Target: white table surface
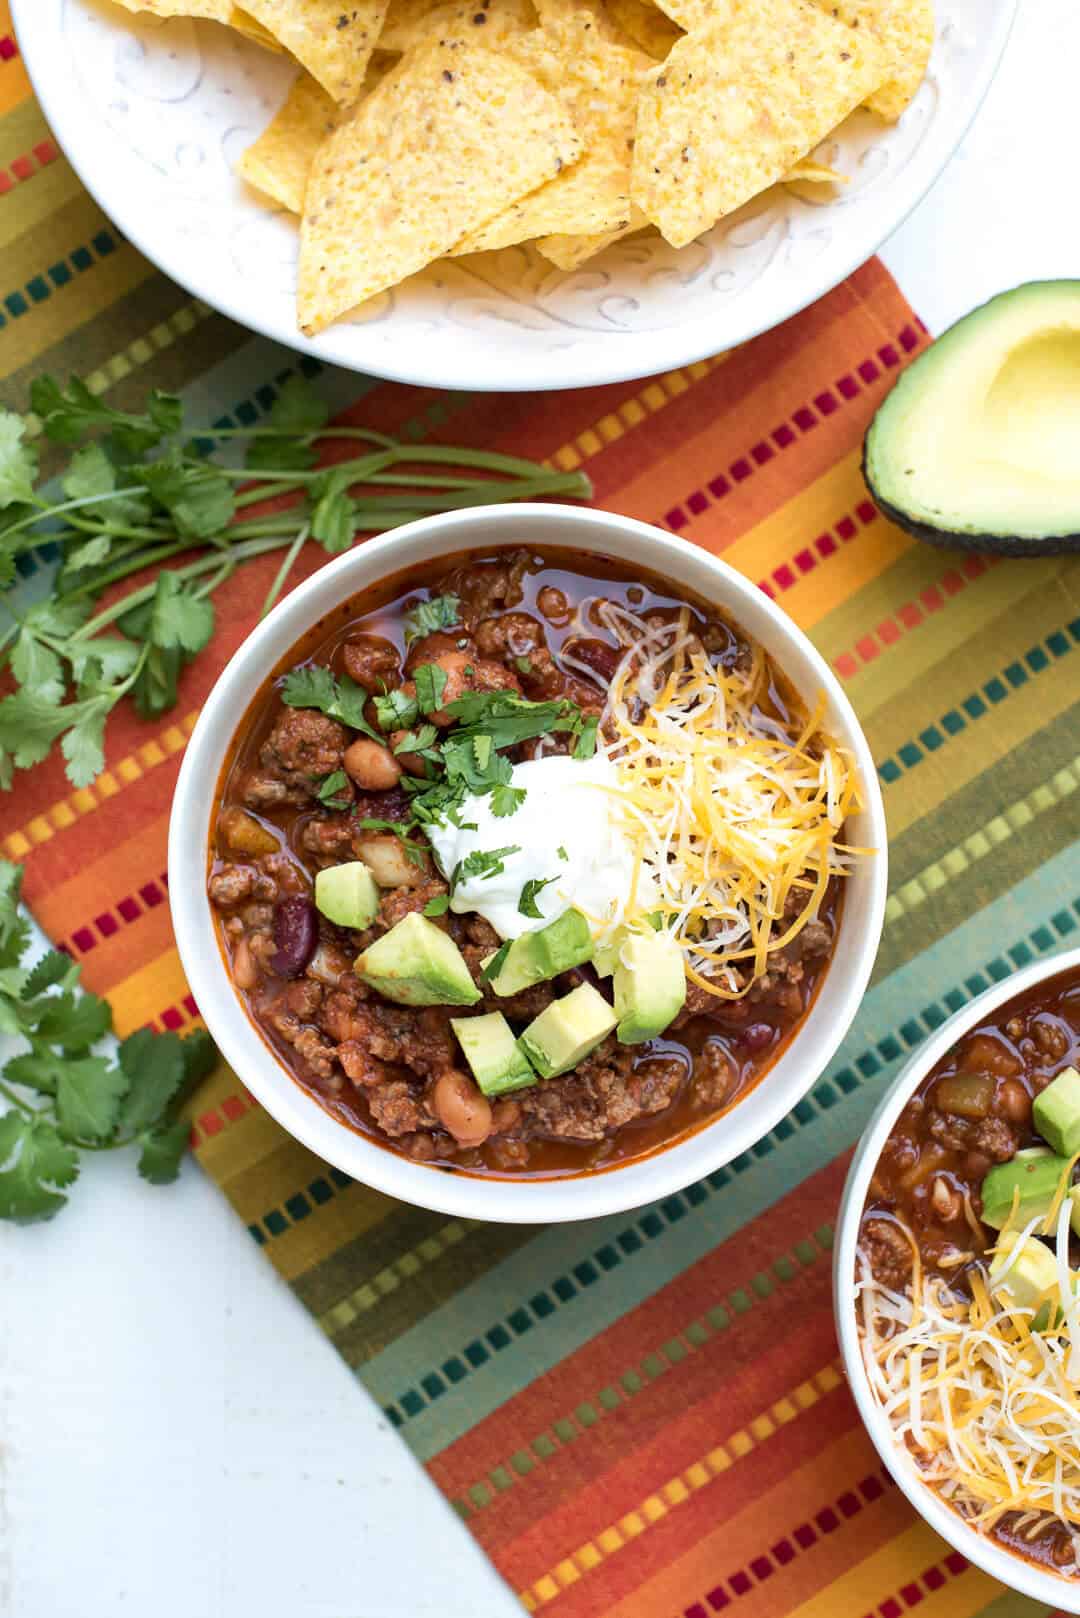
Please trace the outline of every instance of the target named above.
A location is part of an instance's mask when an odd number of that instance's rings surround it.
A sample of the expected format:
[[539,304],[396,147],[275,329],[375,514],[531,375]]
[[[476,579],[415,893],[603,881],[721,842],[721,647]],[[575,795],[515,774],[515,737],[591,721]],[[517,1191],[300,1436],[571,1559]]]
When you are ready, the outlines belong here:
[[[346,1368],[266,1261],[212,1184],[191,1163],[176,1188],[157,1192],[139,1184],[131,1161],[88,1162],[72,1209],[48,1227],[0,1228],[0,1615],[20,1618],[429,1618],[498,1618],[521,1611]],[[1022,0],[1020,18],[1000,74],[964,146],[929,196],[882,254],[912,303],[935,332],[996,291],[1030,278],[1080,275],[1080,217],[1068,176],[1075,142],[1080,15],[1078,0]]]

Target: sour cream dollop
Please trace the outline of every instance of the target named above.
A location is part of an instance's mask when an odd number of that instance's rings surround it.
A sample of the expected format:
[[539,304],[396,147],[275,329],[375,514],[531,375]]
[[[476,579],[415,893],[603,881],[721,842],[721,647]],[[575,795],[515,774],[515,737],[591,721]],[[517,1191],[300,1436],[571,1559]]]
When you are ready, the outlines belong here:
[[[449,907],[457,913],[479,912],[505,940],[540,928],[572,907],[582,910],[598,933],[614,916],[630,890],[634,867],[634,853],[616,818],[609,789],[619,786],[616,766],[600,754],[585,762],[558,755],[514,765],[511,784],[526,794],[515,813],[498,819],[491,813],[491,796],[468,796],[458,811],[463,828],[446,823],[426,827],[440,867],[447,879],[467,856],[515,845],[519,851],[502,857],[502,870],[490,875],[468,875],[459,880]],[[519,907],[526,883],[554,878],[534,895],[540,918],[524,916]]]

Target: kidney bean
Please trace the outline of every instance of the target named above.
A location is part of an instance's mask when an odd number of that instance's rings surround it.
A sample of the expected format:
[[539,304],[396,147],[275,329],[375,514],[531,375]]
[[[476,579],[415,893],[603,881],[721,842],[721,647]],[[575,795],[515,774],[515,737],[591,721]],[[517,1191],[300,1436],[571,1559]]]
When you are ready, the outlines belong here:
[[315,954],[318,940],[317,913],[312,900],[305,895],[294,895],[280,901],[274,909],[274,942],[277,950],[270,960],[271,969],[281,976],[294,978],[301,975]]
[[764,1022],[757,1022],[750,1025],[739,1034],[739,1044],[752,1051],[764,1050],[772,1041],[775,1035],[775,1031],[771,1024]]
[[563,644],[561,651],[587,666],[604,686],[610,684],[623,654],[622,649],[592,637],[571,638]]

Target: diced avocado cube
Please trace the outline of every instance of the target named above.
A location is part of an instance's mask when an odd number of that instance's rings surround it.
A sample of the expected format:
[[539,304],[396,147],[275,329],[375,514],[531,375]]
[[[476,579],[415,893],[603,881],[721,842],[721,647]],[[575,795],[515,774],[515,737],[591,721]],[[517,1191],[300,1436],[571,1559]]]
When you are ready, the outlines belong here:
[[[621,949],[628,937],[632,936],[631,927],[623,925],[616,928],[602,941],[595,944],[592,962],[595,971],[602,977],[612,976],[617,966]],[[658,911],[652,913],[645,918],[646,923],[659,933],[664,927],[664,914]]]
[[616,1018],[610,1005],[591,984],[583,983],[568,994],[557,999],[535,1018],[520,1036],[521,1047],[536,1070],[544,1078],[555,1077],[572,1069],[615,1028]]
[[1055,1152],[1064,1157],[1071,1158],[1080,1152],[1080,1072],[1075,1068],[1069,1067],[1060,1072],[1047,1087],[1034,1099],[1033,1118],[1036,1127]]
[[590,960],[593,952],[593,941],[590,926],[584,915],[576,909],[570,909],[541,929],[523,934],[513,941],[498,972],[491,980],[491,987],[502,997],[511,996],[539,982],[548,980],[560,973]]
[[1072,1188],[1068,1194],[1072,1206],[1070,1221],[1074,1235],[1080,1238],[1080,1184]]
[[380,895],[378,887],[368,866],[362,861],[357,860],[330,867],[317,872],[315,880],[315,902],[318,910],[332,922],[347,928],[362,930],[370,926],[378,912]]
[[472,1005],[481,999],[462,954],[449,936],[421,914],[414,912],[407,915],[356,959],[354,968],[364,981],[390,1001],[407,1005]]
[[657,1036],[667,1028],[686,1002],[686,980],[682,954],[671,932],[632,932],[623,943],[613,977],[618,1040],[625,1044],[638,1044]]
[[[1057,1267],[1054,1256],[1049,1247],[1032,1235],[1022,1239],[1014,1230],[1003,1235],[991,1262],[990,1271],[990,1289],[1008,1305],[1017,1309],[1034,1311],[1041,1329],[1045,1328],[1056,1315],[1055,1300],[1060,1299]],[[1019,1242],[1021,1247],[1013,1262],[1013,1256]]]
[[537,1074],[528,1061],[503,1013],[497,1012],[473,1017],[451,1019],[451,1025],[477,1083],[486,1096],[495,1096],[526,1087],[536,1082]]
[[999,1229],[1009,1220],[1013,1208],[1014,1194],[1020,1193],[1015,1222],[1025,1223],[1049,1212],[1068,1167],[1068,1160],[1039,1148],[1031,1148],[1017,1153],[1009,1162],[996,1165],[985,1175],[981,1189],[983,1207],[982,1218],[985,1223]]

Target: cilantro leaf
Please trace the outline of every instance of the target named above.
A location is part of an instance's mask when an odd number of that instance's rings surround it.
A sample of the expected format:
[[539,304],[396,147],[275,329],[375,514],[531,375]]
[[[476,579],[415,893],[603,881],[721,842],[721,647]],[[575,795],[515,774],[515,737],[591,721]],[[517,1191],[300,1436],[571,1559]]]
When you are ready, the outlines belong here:
[[31,627],[24,626],[17,637],[11,653],[11,669],[20,686],[30,687],[47,700],[59,702],[63,696],[65,685],[61,660],[55,652],[36,638]]
[[490,736],[494,748],[502,749],[539,736],[554,732],[577,731],[581,726],[581,715],[577,705],[567,700],[534,701],[503,690],[491,692],[470,692],[446,704],[446,712],[461,725],[456,736],[483,734]]
[[448,894],[437,894],[423,907],[422,914],[427,917],[434,918],[445,914],[449,908],[450,899]]
[[477,850],[461,859],[455,867],[450,882],[450,893],[454,893],[463,881],[475,876],[483,880],[489,880],[505,871],[504,860],[521,851],[520,845],[512,845],[490,851]]
[[415,698],[409,696],[403,689],[399,688],[382,695],[378,695],[373,698],[379,727],[384,733],[412,726],[417,721],[419,710]]
[[46,758],[53,744],[72,723],[74,703],[61,707],[51,694],[40,695],[30,687],[23,687],[0,700],[0,755],[7,755],[16,768],[27,768]]
[[120,1103],[115,1126],[123,1134],[140,1134],[158,1124],[185,1080],[185,1063],[181,1040],[175,1035],[159,1035],[144,1027],[129,1036],[119,1045],[118,1060],[127,1081],[127,1089]]
[[418,603],[405,614],[405,634],[408,641],[442,630],[448,629],[460,623],[460,601],[458,595],[447,593]]
[[61,1191],[75,1182],[79,1170],[78,1154],[46,1121],[29,1119],[16,1111],[0,1116],[0,1218],[26,1222],[49,1219],[69,1201]]
[[381,742],[382,738],[368,723],[364,715],[364,709],[369,698],[368,692],[345,674],[337,681],[330,669],[319,665],[308,665],[289,671],[281,685],[282,700],[290,707],[315,708],[343,724]]
[[209,463],[184,461],[174,456],[140,467],[137,473],[156,504],[168,513],[175,524],[179,536],[194,541],[205,540],[221,533],[233,519],[236,508],[232,484],[219,469]]
[[112,1012],[107,1001],[87,991],[76,992],[69,988],[59,994],[40,998],[27,1006],[27,1015],[32,1019],[36,1038],[59,1046],[67,1053],[78,1053],[86,1050],[112,1029]]
[[506,818],[514,814],[526,797],[526,789],[497,782],[491,793],[491,812],[497,818]]
[[[130,524],[144,522],[150,515],[150,504],[144,497],[136,493],[116,494],[117,475],[115,466],[99,442],[92,442],[78,449],[73,456],[61,481],[64,493],[70,501],[112,495],[113,499],[100,499],[84,513],[93,521],[114,521]],[[102,557],[82,559],[82,551],[68,554],[65,565],[70,569],[89,566]],[[104,544],[103,557],[111,546],[111,537],[107,534],[89,542],[82,550],[93,544]]]
[[350,786],[350,780],[344,771],[338,770],[324,777],[318,787],[317,795],[320,802],[330,809],[339,811],[347,809],[353,802],[351,792],[344,796],[340,796],[343,790]]
[[406,730],[393,750],[395,754],[415,753],[427,758],[434,762],[439,759],[439,754],[434,745],[439,734],[433,725],[424,725],[415,730]]
[[64,952],[57,950],[50,950],[37,961],[27,974],[23,990],[26,997],[33,999],[44,993],[47,989],[61,984],[70,986],[78,976],[78,968]]
[[268,422],[270,429],[296,436],[253,436],[247,449],[246,466],[254,470],[287,469],[306,470],[315,464],[315,456],[310,446],[301,441],[306,435],[318,433],[325,425],[329,414],[328,407],[303,376],[294,373],[281,386],[270,411]]
[[543,914],[536,901],[538,896],[546,886],[557,880],[556,876],[545,879],[530,879],[524,884],[519,897],[518,908],[519,913],[531,919],[543,919]]
[[57,1070],[56,1108],[59,1125],[64,1134],[77,1139],[102,1140],[111,1133],[117,1121],[121,1099],[129,1087],[129,1078],[122,1068],[103,1057],[87,1056],[74,1059],[65,1057],[59,1060]]
[[208,599],[196,597],[172,571],[166,569],[159,574],[151,609],[148,633],[153,645],[163,649],[178,649],[190,653],[199,652],[208,642],[214,629],[214,608]]
[[559,858],[564,861],[568,861],[569,857],[565,846],[559,845],[556,851]]
[[121,453],[135,458],[160,443],[163,438],[178,431],[182,423],[181,403],[177,397],[155,390],[150,394],[146,412],[140,415],[117,411],[102,402],[79,377],[70,377],[66,392],[49,374],[35,379],[31,387],[31,406],[42,422],[46,434],[54,443],[77,444],[90,430],[108,430]]
[[594,714],[585,717],[573,748],[572,755],[575,760],[587,760],[594,756],[596,749],[596,744],[599,720]]
[[171,1183],[177,1179],[190,1136],[192,1126],[183,1118],[147,1131],[138,1138],[142,1149],[138,1165],[139,1175],[152,1185],[163,1185]]
[[31,446],[24,442],[27,426],[24,418],[7,409],[0,409],[0,510],[19,504],[32,503],[38,468],[37,455]]
[[448,678],[446,672],[437,664],[424,664],[416,668],[414,675],[417,704],[421,713],[428,714],[436,712],[440,709]]
[[489,982],[497,976],[511,948],[511,941],[507,939],[481,969],[481,978],[485,981]]
[[346,550],[351,546],[356,527],[356,504],[347,493],[352,477],[351,472],[334,468],[312,484],[311,495],[314,502],[311,518],[311,534],[329,554],[336,554]]
[[71,715],[73,707],[79,710],[75,721],[62,737],[61,750],[66,762],[68,779],[78,788],[88,787],[104,769],[104,732],[106,721],[113,705],[111,697],[104,696],[95,701],[74,705],[60,710],[61,714]]

